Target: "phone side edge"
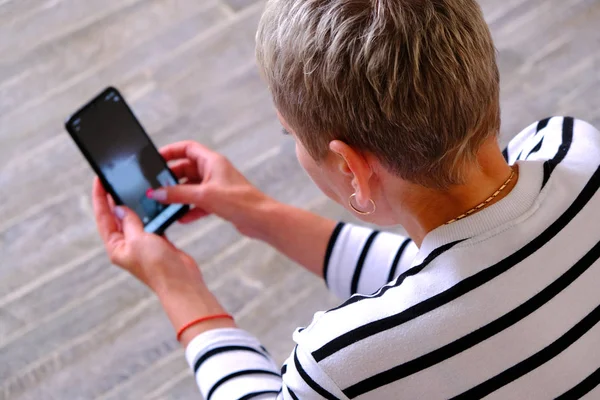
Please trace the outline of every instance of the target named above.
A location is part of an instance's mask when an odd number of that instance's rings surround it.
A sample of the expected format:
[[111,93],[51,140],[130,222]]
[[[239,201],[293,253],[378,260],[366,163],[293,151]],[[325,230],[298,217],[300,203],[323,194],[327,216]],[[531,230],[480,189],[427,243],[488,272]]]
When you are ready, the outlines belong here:
[[184,215],[190,210],[190,206],[186,204],[183,204],[179,210],[172,215],[162,224],[155,230],[151,232],[154,233],[158,235],[162,235],[170,225],[171,225],[179,219]]

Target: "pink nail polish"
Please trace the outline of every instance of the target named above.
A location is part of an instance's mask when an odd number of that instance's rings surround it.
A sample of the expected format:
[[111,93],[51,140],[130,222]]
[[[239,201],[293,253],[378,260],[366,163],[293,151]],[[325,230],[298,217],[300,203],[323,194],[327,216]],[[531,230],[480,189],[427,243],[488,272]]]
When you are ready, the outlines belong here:
[[163,188],[158,188],[160,189],[153,190],[151,194],[151,198],[157,201],[166,201],[167,199],[167,191]]
[[150,198],[151,200],[153,195],[153,190],[154,189],[150,188],[146,191],[146,197]]
[[125,215],[125,211],[123,207],[117,206],[114,209],[114,213],[117,218],[121,220],[123,219]]

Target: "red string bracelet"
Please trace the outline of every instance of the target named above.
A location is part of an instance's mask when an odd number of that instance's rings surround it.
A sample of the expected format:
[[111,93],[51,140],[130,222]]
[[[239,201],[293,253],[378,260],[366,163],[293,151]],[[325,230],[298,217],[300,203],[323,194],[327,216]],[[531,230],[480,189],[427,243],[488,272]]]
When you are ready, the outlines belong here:
[[224,318],[233,320],[234,319],[232,315],[226,314],[218,314],[214,315],[211,315],[199,318],[191,321],[186,324],[178,330],[177,335],[177,341],[180,341],[182,334],[189,328],[194,325],[207,321],[216,319],[220,319]]

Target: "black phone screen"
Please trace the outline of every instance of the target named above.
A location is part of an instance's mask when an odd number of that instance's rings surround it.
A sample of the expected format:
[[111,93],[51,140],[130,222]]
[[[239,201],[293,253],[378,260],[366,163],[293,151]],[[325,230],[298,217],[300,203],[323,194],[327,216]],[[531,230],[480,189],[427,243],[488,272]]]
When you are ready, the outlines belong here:
[[108,89],[68,120],[67,128],[96,171],[109,186],[116,201],[125,205],[136,212],[145,225],[146,230],[154,232],[160,229],[173,215],[181,210],[182,205],[166,206],[146,197],[147,189],[177,184],[176,179],[119,92],[114,89]]

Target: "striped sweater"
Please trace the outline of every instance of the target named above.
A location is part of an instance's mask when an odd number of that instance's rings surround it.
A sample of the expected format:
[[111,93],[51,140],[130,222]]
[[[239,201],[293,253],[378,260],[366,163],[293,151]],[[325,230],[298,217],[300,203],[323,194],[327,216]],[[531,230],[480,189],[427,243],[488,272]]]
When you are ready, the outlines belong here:
[[600,289],[600,165],[600,133],[586,122],[557,116],[531,125],[513,139],[504,153],[510,164],[518,164],[519,178],[515,187],[503,200],[462,220],[439,227],[426,236],[419,250],[409,238],[342,223],[335,228],[327,250],[324,274],[328,288],[345,301],[336,308],[316,313],[310,325],[294,332],[295,349],[280,370],[254,336],[240,329],[219,329],[197,336],[187,347],[186,356],[206,400],[259,399],[499,399],[600,398]]

